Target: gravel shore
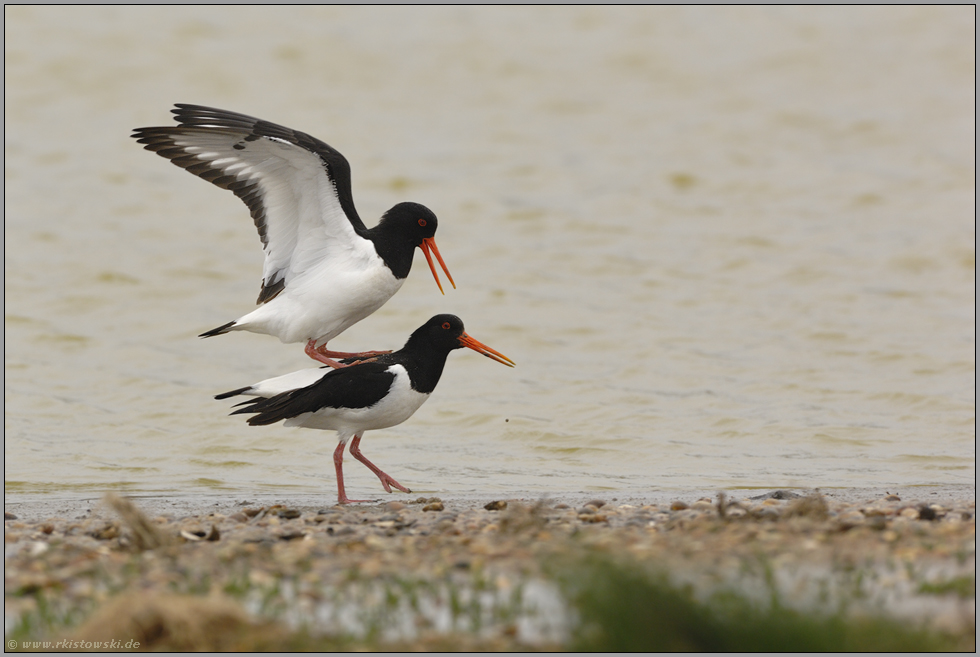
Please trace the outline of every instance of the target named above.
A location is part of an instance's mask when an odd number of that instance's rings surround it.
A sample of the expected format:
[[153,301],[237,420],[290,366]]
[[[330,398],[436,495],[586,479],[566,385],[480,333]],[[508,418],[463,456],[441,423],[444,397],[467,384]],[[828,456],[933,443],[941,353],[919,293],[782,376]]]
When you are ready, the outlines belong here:
[[[585,551],[599,552],[661,570],[705,593],[728,587],[762,599],[776,592],[788,606],[804,610],[834,610],[846,603],[854,613],[883,614],[947,633],[969,632],[975,609],[975,487],[873,489],[718,491],[660,491],[642,495],[560,494],[544,499],[415,498],[341,507],[312,498],[157,497],[7,500],[5,506],[5,626],[26,636],[141,637],[145,647],[185,649],[176,632],[145,636],[147,613],[166,626],[167,609],[187,611],[207,595],[208,606],[250,627],[303,628],[432,648],[437,637],[466,635],[481,649],[552,648],[563,646],[573,623],[551,578],[562,564],[572,564]],[[226,633],[211,631],[193,633],[196,648],[230,649]],[[190,614],[203,621],[209,614]]]

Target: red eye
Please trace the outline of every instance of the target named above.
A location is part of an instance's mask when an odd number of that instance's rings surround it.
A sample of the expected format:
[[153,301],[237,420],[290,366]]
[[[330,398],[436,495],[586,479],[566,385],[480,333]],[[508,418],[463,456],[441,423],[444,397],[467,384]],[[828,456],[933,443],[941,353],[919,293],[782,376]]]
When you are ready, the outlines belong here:
[[423,227],[426,226],[426,220],[422,219],[419,219],[418,222],[419,225]]
[[442,324],[442,328],[447,330],[451,328],[451,326],[449,322],[445,322]]

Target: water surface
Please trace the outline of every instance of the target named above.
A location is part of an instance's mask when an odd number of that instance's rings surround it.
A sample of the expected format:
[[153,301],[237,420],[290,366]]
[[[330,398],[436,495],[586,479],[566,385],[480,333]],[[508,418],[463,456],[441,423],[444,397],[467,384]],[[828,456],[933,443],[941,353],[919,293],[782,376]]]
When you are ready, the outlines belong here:
[[[127,135],[133,127],[167,124],[174,101],[208,104],[260,116],[313,134],[341,150],[352,163],[357,208],[369,225],[399,200],[423,202],[440,217],[438,242],[459,288],[441,297],[420,255],[404,288],[383,309],[330,343],[339,350],[399,348],[412,330],[439,311],[459,314],[472,335],[516,360],[514,371],[469,352],[454,352],[434,396],[408,423],[364,437],[364,454],[417,493],[510,495],[565,491],[634,491],[691,488],[971,485],[975,480],[974,8],[968,7],[753,8],[601,7],[549,8],[7,7],[5,11],[5,488],[8,496],[85,495],[116,488],[138,493],[334,493],[332,432],[248,426],[212,395],[310,365],[300,346],[246,333],[200,341],[195,335],[245,314],[258,292],[262,261],[258,238],[241,201],[140,149]],[[380,492],[368,469],[348,459],[348,490],[356,497]]]

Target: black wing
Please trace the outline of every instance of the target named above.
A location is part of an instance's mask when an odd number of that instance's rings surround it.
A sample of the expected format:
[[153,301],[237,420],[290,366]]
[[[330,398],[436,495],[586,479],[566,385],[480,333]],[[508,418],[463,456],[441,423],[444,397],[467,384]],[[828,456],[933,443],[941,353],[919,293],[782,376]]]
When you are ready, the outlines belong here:
[[377,403],[388,394],[396,377],[387,364],[371,362],[334,370],[314,384],[267,398],[260,398],[243,402],[240,408],[231,414],[256,414],[247,421],[251,425],[266,425],[327,408],[369,408]]

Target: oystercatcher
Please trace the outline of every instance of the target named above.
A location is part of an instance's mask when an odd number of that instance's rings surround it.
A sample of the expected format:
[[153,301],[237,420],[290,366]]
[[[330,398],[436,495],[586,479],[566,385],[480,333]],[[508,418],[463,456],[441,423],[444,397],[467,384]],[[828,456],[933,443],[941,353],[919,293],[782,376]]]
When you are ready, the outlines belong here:
[[337,431],[339,442],[333,456],[336,471],[339,504],[365,501],[347,499],[343,479],[342,465],[344,446],[351,440],[350,453],[378,476],[385,490],[390,493],[392,486],[405,493],[411,492],[363,456],[359,447],[364,431],[392,427],[405,421],[426,401],[438,383],[450,351],[467,347],[510,367],[515,365],[510,359],[466,334],[461,320],[454,315],[442,314],[433,317],[412,334],[402,349],[339,369],[315,368],[298,371],[218,395],[217,400],[239,395],[251,395],[260,398],[241,402],[232,414],[254,414],[247,422],[251,425],[269,425],[285,419],[284,425]]
[[342,366],[332,358],[372,355],[380,352],[354,354],[328,351],[325,343],[377,310],[400,289],[412,266],[414,248],[421,248],[441,292],[442,288],[429,251],[435,256],[452,285],[456,287],[433,238],[438,225],[436,215],[422,204],[401,202],[386,212],[376,227],[368,229],[356,213],[352,196],[350,165],[339,151],[305,133],[239,113],[195,105],[177,104],[173,110],[178,126],[137,128],[131,136],[146,148],[219,187],[233,191],[248,206],[265,250],[263,278],[257,302],[260,307],[236,320],[201,334],[203,338],[240,330],[274,335],[284,343],[305,342],[307,355],[332,367]]

